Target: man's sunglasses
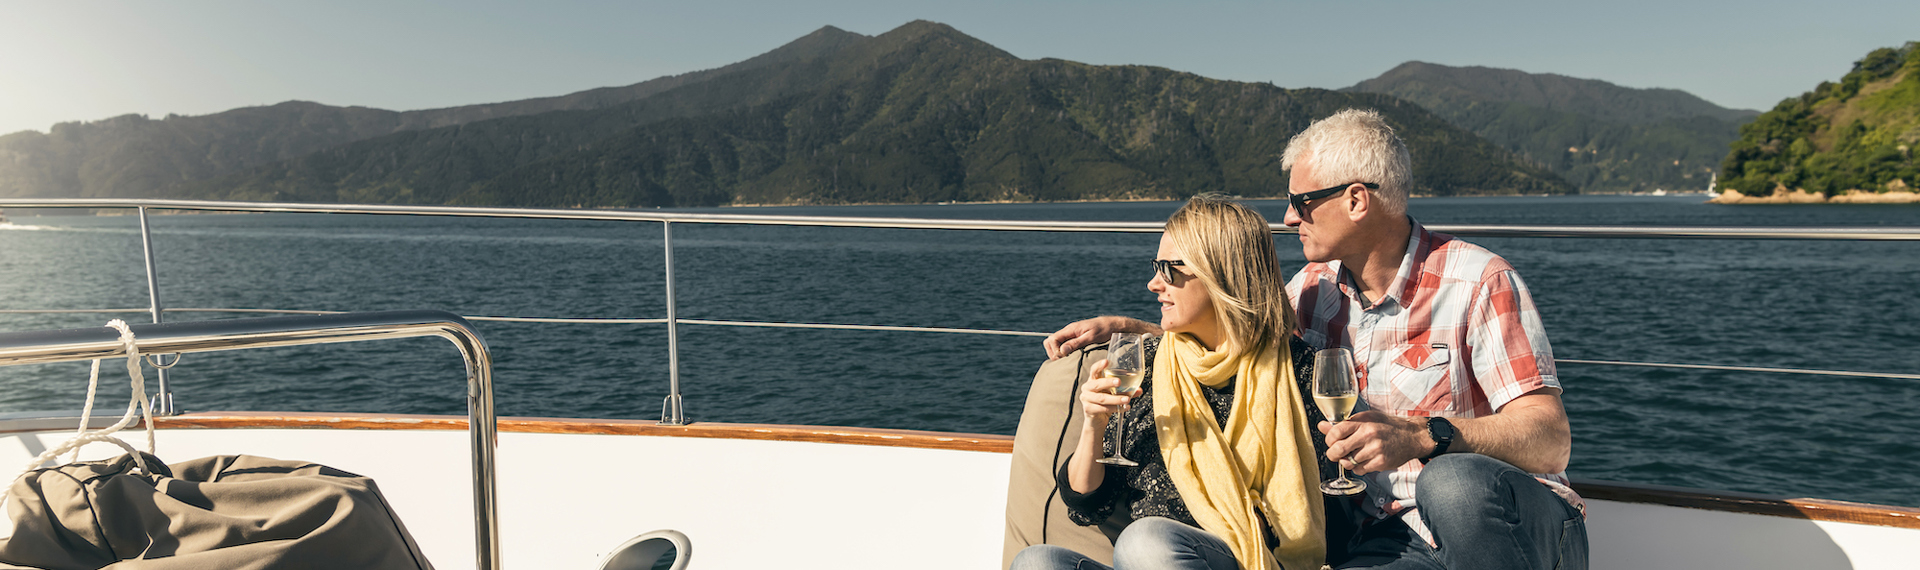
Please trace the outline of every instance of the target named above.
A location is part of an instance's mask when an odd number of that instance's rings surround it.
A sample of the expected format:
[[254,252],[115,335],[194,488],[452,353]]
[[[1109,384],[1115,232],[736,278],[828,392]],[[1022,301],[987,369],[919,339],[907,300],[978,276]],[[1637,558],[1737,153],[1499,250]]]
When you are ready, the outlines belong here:
[[1164,282],[1170,285],[1178,285],[1180,282],[1176,280],[1176,276],[1184,277],[1184,275],[1174,270],[1173,267],[1187,265],[1181,260],[1167,260],[1153,259],[1152,263],[1156,272]]
[[[1291,206],[1296,212],[1303,212],[1308,202],[1328,197],[1351,186],[1353,184],[1344,184],[1315,191],[1288,195]],[[1376,190],[1380,187],[1375,183],[1357,183],[1371,190]]]

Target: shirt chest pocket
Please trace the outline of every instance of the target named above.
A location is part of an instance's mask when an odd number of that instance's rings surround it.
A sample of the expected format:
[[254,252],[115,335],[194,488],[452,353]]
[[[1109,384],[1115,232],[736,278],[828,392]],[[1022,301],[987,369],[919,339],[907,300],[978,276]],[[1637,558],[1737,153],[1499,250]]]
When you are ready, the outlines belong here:
[[1407,410],[1417,410],[1430,413],[1455,411],[1455,396],[1450,378],[1453,351],[1446,344],[1420,344],[1396,347],[1391,371],[1390,384],[1396,393],[1393,399]]

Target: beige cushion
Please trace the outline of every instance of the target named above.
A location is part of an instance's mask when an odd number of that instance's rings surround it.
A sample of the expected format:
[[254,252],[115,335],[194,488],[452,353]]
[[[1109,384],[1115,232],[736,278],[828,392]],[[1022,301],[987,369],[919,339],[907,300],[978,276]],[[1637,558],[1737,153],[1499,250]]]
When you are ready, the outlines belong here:
[[1076,395],[1092,364],[1105,358],[1106,351],[1104,343],[1042,364],[1032,383],[1016,433],[1008,490],[1007,517],[1003,557],[1003,570],[1023,548],[1036,544],[1050,544],[1072,549],[1111,566],[1112,560],[1112,540],[1122,524],[1111,520],[1097,527],[1082,527],[1071,522],[1056,490],[1054,473],[1070,456],[1078,443],[1083,421]]

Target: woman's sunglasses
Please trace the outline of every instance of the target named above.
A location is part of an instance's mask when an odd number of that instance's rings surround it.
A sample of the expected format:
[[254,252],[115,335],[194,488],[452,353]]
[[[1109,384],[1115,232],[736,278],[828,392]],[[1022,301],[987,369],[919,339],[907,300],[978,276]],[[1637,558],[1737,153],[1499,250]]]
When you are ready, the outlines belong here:
[[1173,267],[1187,265],[1181,260],[1165,260],[1155,259],[1151,261],[1156,272],[1162,280],[1170,285],[1179,285],[1180,281],[1175,278],[1180,277],[1185,278],[1184,274],[1174,270]]

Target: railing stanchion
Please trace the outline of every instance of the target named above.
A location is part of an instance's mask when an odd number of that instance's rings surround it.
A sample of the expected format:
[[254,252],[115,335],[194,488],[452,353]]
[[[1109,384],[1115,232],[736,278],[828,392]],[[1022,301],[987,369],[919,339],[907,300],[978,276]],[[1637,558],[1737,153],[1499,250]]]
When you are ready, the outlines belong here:
[[[147,283],[149,288],[150,304],[149,312],[153,323],[158,324],[162,322],[162,309],[158,291],[156,264],[154,256],[146,206],[138,206],[138,213],[142,242]],[[153,412],[158,416],[169,416],[176,415],[170,384],[169,369],[157,367],[158,388],[154,398]]]
[[680,426],[687,424],[680,387],[678,359],[676,302],[675,300],[671,237],[671,221],[663,221],[663,263],[665,270],[665,293],[666,319],[669,349],[669,393],[663,404],[662,417],[658,425]]

